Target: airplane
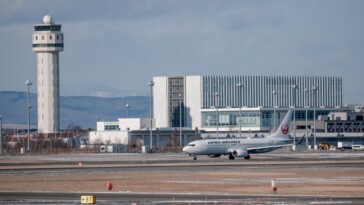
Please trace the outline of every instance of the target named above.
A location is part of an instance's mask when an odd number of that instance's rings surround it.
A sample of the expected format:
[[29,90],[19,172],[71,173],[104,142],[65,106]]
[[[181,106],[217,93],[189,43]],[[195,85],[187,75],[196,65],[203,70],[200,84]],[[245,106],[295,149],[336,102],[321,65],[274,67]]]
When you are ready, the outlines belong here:
[[219,157],[222,155],[229,155],[229,159],[233,160],[237,157],[242,157],[246,159],[250,159],[250,154],[266,153],[286,146],[292,146],[293,141],[289,136],[289,128],[292,116],[292,110],[289,110],[286,115],[279,127],[277,128],[276,132],[271,135],[264,138],[249,138],[243,139],[239,138],[217,139],[206,139],[193,141],[191,142],[183,148],[183,152],[189,154],[189,156],[193,157],[193,160],[196,160],[198,155],[207,155],[210,157]]

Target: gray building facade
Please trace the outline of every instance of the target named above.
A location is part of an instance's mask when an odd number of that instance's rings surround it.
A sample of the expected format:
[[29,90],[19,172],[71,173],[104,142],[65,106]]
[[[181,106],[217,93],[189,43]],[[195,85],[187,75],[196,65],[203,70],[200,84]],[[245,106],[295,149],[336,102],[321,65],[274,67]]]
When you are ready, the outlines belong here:
[[[242,131],[270,131],[277,126],[287,110],[294,107],[296,111],[296,119],[302,121],[306,120],[306,116],[311,121],[319,115],[327,115],[329,112],[339,110],[343,108],[343,82],[342,77],[322,76],[242,76],[238,75],[234,76],[207,76],[172,76],[154,77],[154,116],[157,127],[177,127],[180,125],[179,118],[181,118],[182,127],[196,128],[203,129],[207,131],[213,131],[218,129],[223,132],[238,131],[242,126]],[[308,127],[313,127],[309,123]],[[315,110],[315,117],[313,110]]]

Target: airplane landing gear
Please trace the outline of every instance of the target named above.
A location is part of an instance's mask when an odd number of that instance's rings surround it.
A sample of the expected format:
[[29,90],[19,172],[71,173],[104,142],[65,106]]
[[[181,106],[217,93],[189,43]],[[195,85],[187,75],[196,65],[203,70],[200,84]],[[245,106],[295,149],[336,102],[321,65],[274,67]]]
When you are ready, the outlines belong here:
[[193,156],[193,160],[197,160],[197,157],[195,156]]
[[229,155],[229,160],[234,160],[235,158],[233,155]]
[[246,155],[248,156],[244,157],[244,159],[249,160],[250,159],[250,155]]

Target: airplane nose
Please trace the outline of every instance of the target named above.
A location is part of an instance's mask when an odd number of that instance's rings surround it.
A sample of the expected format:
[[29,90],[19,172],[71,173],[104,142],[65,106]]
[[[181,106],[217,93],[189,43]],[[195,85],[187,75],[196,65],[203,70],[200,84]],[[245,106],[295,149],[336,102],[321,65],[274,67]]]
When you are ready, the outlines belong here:
[[187,147],[184,147],[183,150],[183,152],[187,152],[188,148],[187,150]]

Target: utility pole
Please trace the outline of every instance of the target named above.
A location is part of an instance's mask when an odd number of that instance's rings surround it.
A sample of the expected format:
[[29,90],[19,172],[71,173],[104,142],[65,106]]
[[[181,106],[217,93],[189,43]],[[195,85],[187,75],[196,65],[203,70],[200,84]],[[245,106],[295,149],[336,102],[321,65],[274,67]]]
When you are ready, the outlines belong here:
[[3,120],[2,115],[0,115],[0,155],[4,154],[3,153],[2,146],[3,148],[2,143],[2,118]]
[[296,91],[298,86],[294,84],[293,86],[292,84],[293,97],[292,95],[293,99],[293,107],[294,111],[293,109],[294,113],[293,111],[294,121],[294,141],[293,150],[297,149],[296,148]]
[[151,81],[147,84],[149,85],[151,89],[150,94],[150,148],[152,152],[153,144],[153,134],[152,130],[153,124],[153,87],[155,83],[156,82]]
[[272,91],[273,99],[273,112],[274,110],[273,117],[273,132],[275,132],[276,126],[276,97],[277,91],[275,90]]
[[313,113],[314,121],[314,149],[317,149],[316,144],[316,110],[317,92],[318,88],[317,86],[313,86],[312,89],[314,93],[313,92],[314,96],[314,115]]
[[180,131],[179,129],[180,135],[180,144],[181,148],[183,146],[182,141],[182,101],[181,103],[182,99],[182,93],[181,93],[177,96],[179,96],[179,106],[180,108],[179,113],[180,111],[179,119]]
[[28,117],[28,139],[27,148],[27,152],[30,153],[30,111],[31,107],[29,93],[30,86],[32,85],[32,82],[28,80],[26,80],[25,85],[27,85],[27,101]]
[[241,89],[244,85],[244,83],[240,83],[240,82],[235,86],[237,86],[239,90],[239,95],[237,96],[240,96],[238,100],[239,100],[239,138],[242,138],[241,125],[241,114],[242,100],[242,96]]
[[129,118],[129,113],[130,105],[129,104],[125,104],[126,112],[127,114],[127,118]]
[[306,141],[306,148],[308,148],[308,115],[307,117],[308,113],[308,89],[306,88],[304,89],[305,95],[305,112],[306,110],[305,119],[305,127],[306,127],[305,131]]
[[218,99],[219,93],[217,92],[215,92],[214,97],[215,95],[215,100],[216,116],[216,137],[218,140],[219,130],[219,121],[218,108],[219,104],[218,106]]

